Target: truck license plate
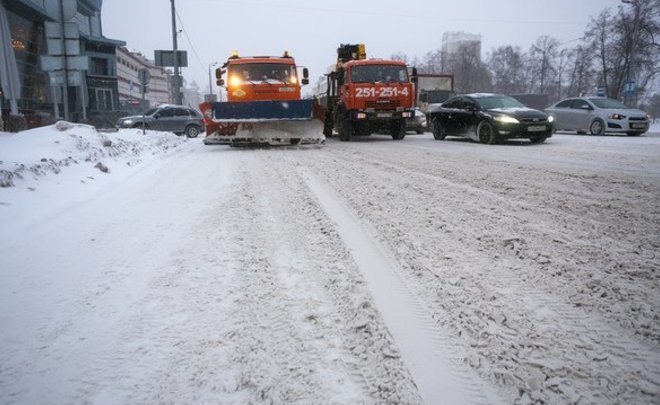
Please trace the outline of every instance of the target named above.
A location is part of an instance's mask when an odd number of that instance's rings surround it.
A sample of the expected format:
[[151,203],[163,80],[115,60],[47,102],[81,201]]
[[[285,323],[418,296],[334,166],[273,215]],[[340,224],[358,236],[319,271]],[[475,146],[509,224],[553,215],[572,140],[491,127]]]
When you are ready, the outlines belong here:
[[377,116],[379,118],[385,118],[390,117],[393,115],[390,113],[378,113]]
[[545,131],[546,129],[546,127],[544,126],[530,126],[527,128],[528,132],[534,132]]

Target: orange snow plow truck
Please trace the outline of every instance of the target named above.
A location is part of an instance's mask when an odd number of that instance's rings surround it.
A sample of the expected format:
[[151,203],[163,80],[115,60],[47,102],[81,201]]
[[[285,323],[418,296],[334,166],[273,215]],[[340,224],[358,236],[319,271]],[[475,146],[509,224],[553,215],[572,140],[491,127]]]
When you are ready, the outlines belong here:
[[241,146],[319,144],[325,141],[320,122],[313,119],[314,107],[314,99],[301,99],[301,85],[308,84],[308,68],[302,68],[302,80],[298,75],[298,70],[294,60],[286,51],[281,57],[267,56],[258,56],[242,57],[235,52],[216,72],[217,85],[226,87],[227,101],[215,102],[204,102],[199,106],[204,116],[206,131],[205,144]]
[[356,136],[365,136],[375,133],[389,133],[395,141],[405,138],[406,120],[414,116],[414,106],[415,98],[413,84],[417,79],[417,69],[412,67],[410,76],[405,62],[392,60],[376,59],[367,59],[364,44],[341,44],[337,51],[337,62],[332,71],[327,75],[326,92],[319,97],[321,108],[324,112],[324,135],[330,137],[336,131],[341,141],[349,141]]

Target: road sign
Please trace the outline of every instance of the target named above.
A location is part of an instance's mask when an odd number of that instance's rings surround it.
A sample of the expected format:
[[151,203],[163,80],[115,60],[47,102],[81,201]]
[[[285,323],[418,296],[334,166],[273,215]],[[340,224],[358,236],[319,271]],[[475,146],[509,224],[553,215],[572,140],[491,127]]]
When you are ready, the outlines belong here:
[[138,72],[138,79],[141,85],[146,85],[150,82],[151,76],[151,75],[148,69],[146,68],[140,68]]
[[52,71],[48,72],[51,86],[64,86],[66,82],[66,84],[71,87],[77,87],[82,85],[83,76],[81,71],[68,71],[66,77],[66,81],[63,69],[58,71]]
[[[157,66],[168,67],[174,67],[174,51],[162,50],[155,50],[155,63]],[[188,67],[187,58],[187,52],[185,51],[177,50],[178,60],[178,67]]]
[[598,86],[597,91],[597,96],[601,97],[605,97],[606,93],[606,89],[605,86]]

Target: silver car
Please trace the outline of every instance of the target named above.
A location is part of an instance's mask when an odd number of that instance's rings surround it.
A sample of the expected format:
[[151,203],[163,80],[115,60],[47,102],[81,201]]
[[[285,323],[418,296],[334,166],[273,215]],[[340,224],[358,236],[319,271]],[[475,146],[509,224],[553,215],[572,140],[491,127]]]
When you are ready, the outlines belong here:
[[545,109],[547,113],[554,117],[556,130],[568,130],[575,131],[579,134],[589,133],[593,135],[602,135],[606,133],[624,133],[630,136],[638,136],[648,131],[650,122],[650,116],[642,110],[631,108],[615,100],[601,97],[581,97],[577,98],[569,98],[556,103]]
[[118,120],[116,126],[119,128],[142,128],[143,126],[148,129],[173,132],[179,134],[184,134],[191,139],[197,137],[200,132],[204,130],[204,122],[201,113],[189,107],[165,104],[147,111],[144,115],[138,115],[123,117]]

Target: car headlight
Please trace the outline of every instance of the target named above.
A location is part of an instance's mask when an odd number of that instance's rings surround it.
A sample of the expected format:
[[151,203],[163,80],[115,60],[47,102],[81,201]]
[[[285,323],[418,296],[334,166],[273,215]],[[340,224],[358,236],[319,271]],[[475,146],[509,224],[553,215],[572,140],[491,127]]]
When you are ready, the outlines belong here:
[[131,125],[133,124],[133,120],[132,119],[128,119],[126,120],[124,120],[123,123],[122,121],[123,125]]
[[651,120],[652,118],[653,117],[649,114],[646,114],[646,116],[647,120]]
[[609,116],[610,119],[621,120],[625,118],[627,118],[623,115],[618,113],[614,113]]
[[554,117],[550,115],[548,117],[548,122],[550,123],[554,122]]
[[519,122],[520,121],[515,118],[510,116],[503,115],[499,115],[501,116],[496,116],[495,115],[494,120],[502,123],[513,124],[518,124]]

